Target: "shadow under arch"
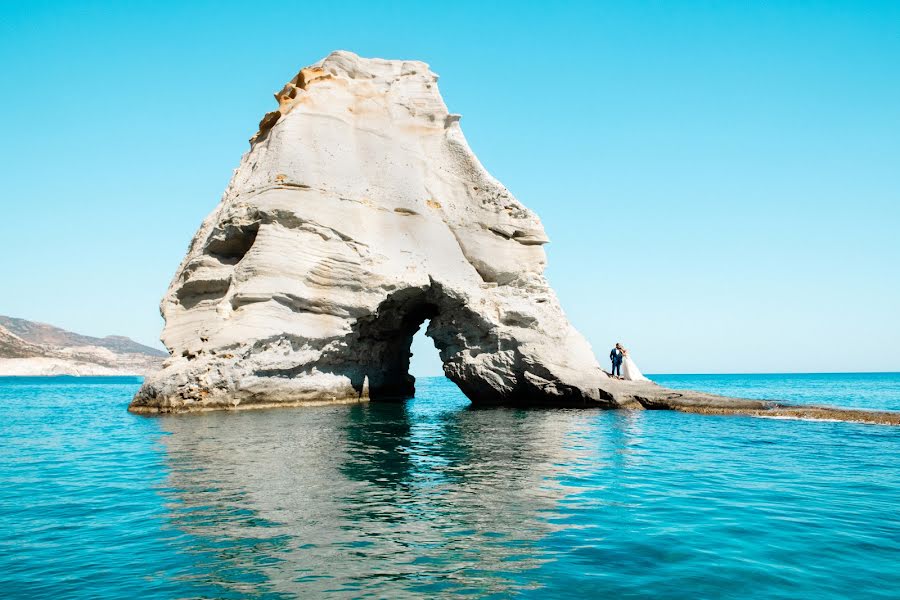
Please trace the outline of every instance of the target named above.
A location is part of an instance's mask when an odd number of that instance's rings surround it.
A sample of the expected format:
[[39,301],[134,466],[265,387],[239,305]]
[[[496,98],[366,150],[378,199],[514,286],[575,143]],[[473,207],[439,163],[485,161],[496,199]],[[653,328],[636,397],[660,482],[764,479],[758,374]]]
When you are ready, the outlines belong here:
[[430,285],[399,290],[388,295],[379,305],[374,314],[360,318],[353,324],[351,333],[343,339],[339,347],[327,353],[325,363],[333,365],[322,370],[347,376],[359,396],[367,395],[372,401],[397,401],[412,398],[415,394],[415,377],[409,373],[412,339],[424,322],[430,321],[425,334],[433,341],[441,359],[446,377],[455,383],[470,400],[485,401],[497,395],[497,391],[482,380],[483,374],[476,373],[471,360],[464,360],[464,354],[494,354],[503,349],[501,341],[493,331],[491,324],[467,306],[467,299],[447,291],[433,280]]

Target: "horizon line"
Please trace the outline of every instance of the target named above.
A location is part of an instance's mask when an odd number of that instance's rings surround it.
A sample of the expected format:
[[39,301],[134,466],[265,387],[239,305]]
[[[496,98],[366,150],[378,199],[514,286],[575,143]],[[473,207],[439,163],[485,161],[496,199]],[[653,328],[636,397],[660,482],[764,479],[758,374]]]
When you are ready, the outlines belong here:
[[[725,372],[691,373],[683,372],[675,373],[646,373],[645,376],[658,376],[681,375],[695,376],[700,375],[843,375],[866,374],[900,374],[900,370],[896,371],[782,371],[760,372]],[[442,374],[440,375],[420,375],[416,377],[447,377]]]

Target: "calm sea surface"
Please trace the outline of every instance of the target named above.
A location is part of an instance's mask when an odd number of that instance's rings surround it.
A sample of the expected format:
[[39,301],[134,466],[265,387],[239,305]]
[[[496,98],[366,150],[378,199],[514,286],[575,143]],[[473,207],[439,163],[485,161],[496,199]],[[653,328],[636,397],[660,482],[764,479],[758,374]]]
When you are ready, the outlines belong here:
[[[900,427],[650,412],[472,409],[452,383],[440,378],[420,380],[418,398],[402,403],[154,417],[133,416],[124,411],[140,380],[129,378],[0,379],[0,589],[5,597],[90,598],[494,597],[555,598],[899,598],[900,589]],[[745,396],[900,410],[900,374],[845,375],[721,375],[653,377],[661,384]]]

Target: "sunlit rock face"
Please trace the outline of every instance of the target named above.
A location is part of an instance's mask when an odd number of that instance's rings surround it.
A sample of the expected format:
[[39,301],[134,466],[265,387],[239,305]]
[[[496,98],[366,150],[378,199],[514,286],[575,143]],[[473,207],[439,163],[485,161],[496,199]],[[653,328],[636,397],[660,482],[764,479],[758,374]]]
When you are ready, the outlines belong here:
[[438,91],[436,75],[422,62],[362,58],[348,52],[337,52],[301,71],[276,96],[280,107],[264,117],[218,207],[202,223],[160,306],[166,325],[161,338],[172,353],[163,370],[148,378],[132,404],[132,410],[152,412],[401,398],[414,394],[414,380],[408,373],[411,337],[425,320],[448,375],[474,403],[617,406],[587,341],[570,325],[543,274],[546,258],[542,245],[548,241],[539,219],[483,168],[463,137],[458,115],[449,113]]

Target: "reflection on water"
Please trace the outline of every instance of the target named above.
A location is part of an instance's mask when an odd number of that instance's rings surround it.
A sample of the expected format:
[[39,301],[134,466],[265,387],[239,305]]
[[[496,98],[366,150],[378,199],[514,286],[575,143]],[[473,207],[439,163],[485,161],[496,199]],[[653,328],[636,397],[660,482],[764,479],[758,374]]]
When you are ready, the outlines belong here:
[[[437,597],[448,595],[542,598],[897,598],[896,568],[900,561],[900,427],[691,415],[667,412],[472,409],[453,384],[442,378],[420,381],[418,398],[408,402],[146,418],[125,412],[139,380],[0,380],[0,587],[6,597],[121,598],[140,592],[141,600],[182,598]],[[785,376],[785,393],[814,399],[820,389],[851,389],[859,406],[896,402],[900,374],[841,377]],[[706,384],[727,390],[734,376],[706,376]]]
[[[299,582],[307,593],[403,590],[425,594],[454,591],[490,591],[499,593],[538,586],[525,575],[549,560],[536,542],[551,534],[557,502],[570,491],[556,481],[561,465],[594,462],[595,446],[566,443],[566,438],[590,428],[591,414],[472,409],[454,389],[437,382],[425,401],[225,414],[220,413],[161,419],[171,471],[173,522],[209,546],[202,548],[219,583],[231,591],[246,591],[246,585],[275,594],[296,592]],[[633,426],[624,414],[615,435],[628,437]]]
[[163,418],[173,524],[197,540],[198,570],[224,593],[293,596],[297,593],[346,597],[462,594],[584,597],[585,590],[622,597],[730,597],[795,597],[808,595],[839,598],[863,589],[868,597],[893,597],[892,566],[900,562],[900,522],[894,506],[900,492],[900,471],[892,457],[900,448],[900,429],[840,423],[779,422],[747,418],[717,418],[673,413],[473,409],[449,381],[436,379],[425,381],[418,398],[407,402]]

